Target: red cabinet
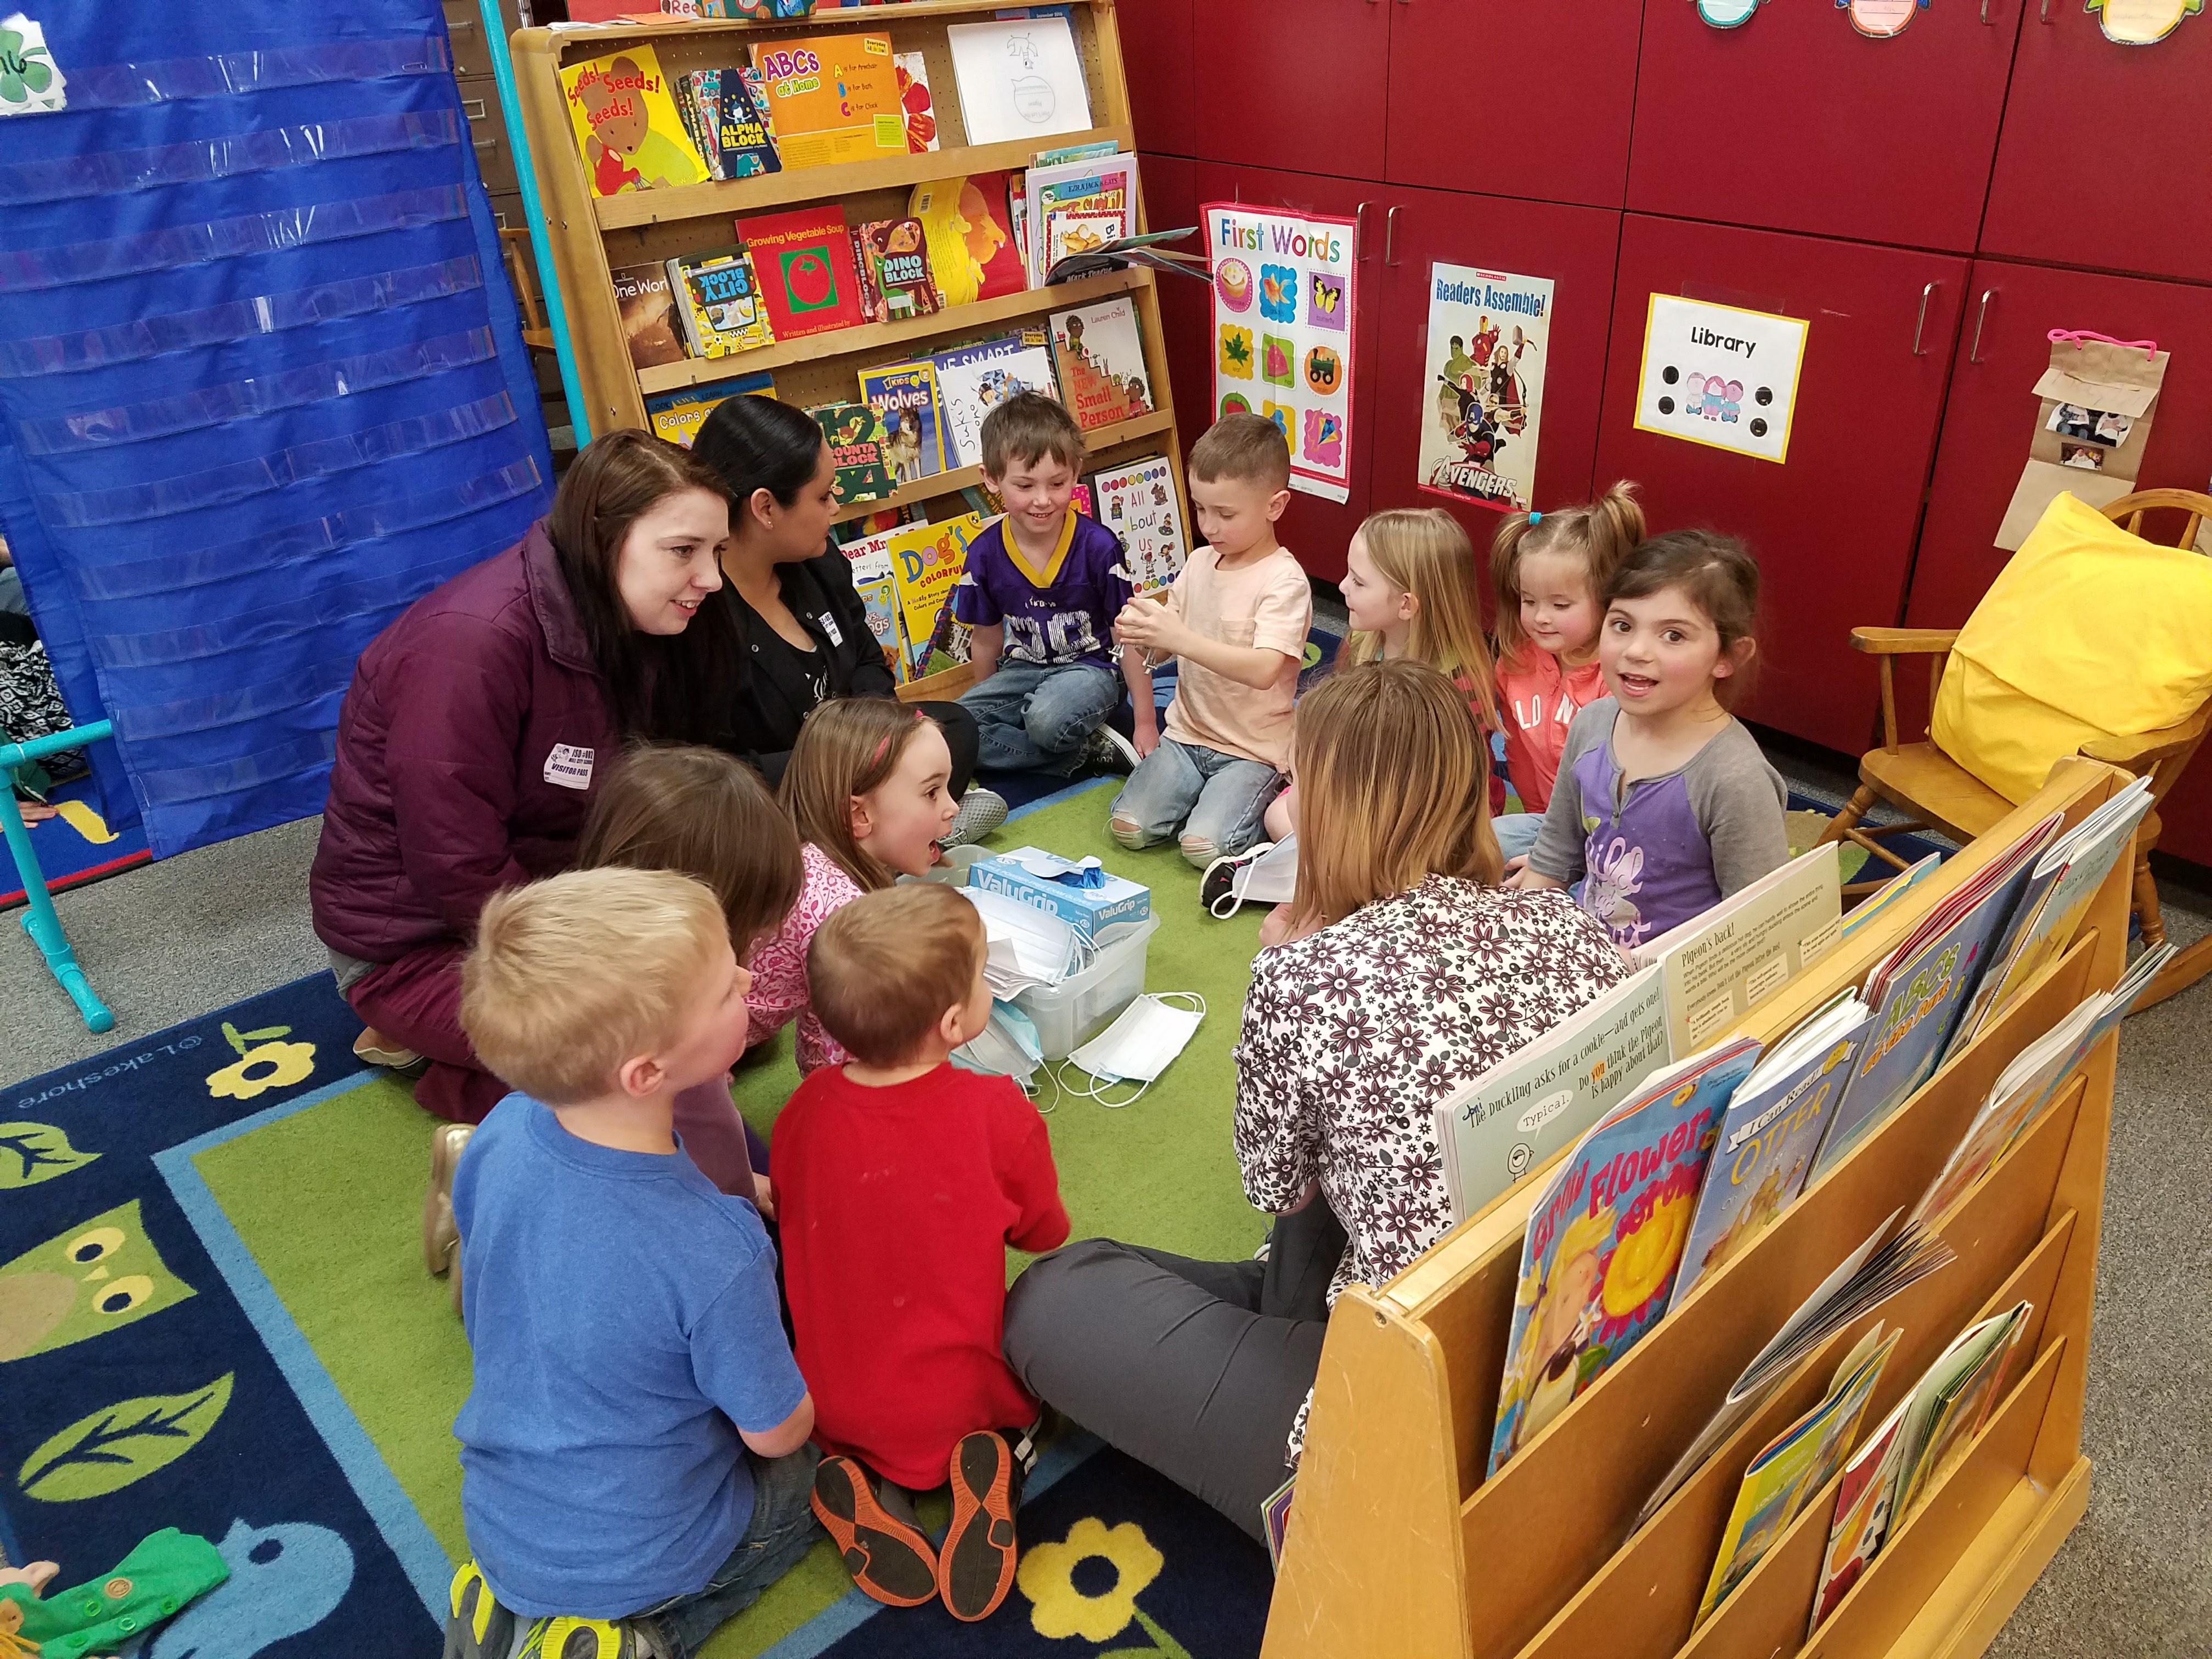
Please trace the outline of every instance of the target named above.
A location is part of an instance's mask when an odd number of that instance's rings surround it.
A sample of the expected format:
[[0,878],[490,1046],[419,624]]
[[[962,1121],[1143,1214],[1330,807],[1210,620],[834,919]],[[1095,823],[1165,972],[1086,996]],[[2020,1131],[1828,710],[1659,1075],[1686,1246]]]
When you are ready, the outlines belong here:
[[1467,526],[1479,551],[1486,551],[1502,514],[1420,490],[1418,461],[1424,422],[1433,418],[1437,402],[1426,361],[1431,264],[1441,262],[1553,278],[1555,284],[1543,373],[1534,496],[1540,507],[1588,500],[1596,445],[1621,218],[1620,213],[1593,208],[1429,191],[1391,190],[1370,210],[1370,227],[1379,227],[1380,313],[1388,319],[1364,371],[1375,390],[1370,478],[1372,507],[1444,506]]
[[[2124,46],[2104,40],[2100,22],[2078,0],[2027,0],[1979,246],[1983,252],[2205,281],[2212,280],[2212,16],[2185,16],[2167,39],[2150,46]],[[2111,145],[2084,139],[2094,133],[2116,135]]]
[[[1759,684],[1740,714],[1852,755],[1867,746],[1879,701],[1874,666],[1847,645],[1852,624],[1895,622],[1903,610],[1908,568],[1964,294],[1967,262],[1942,255],[1630,215],[1625,218],[1595,477],[1638,479],[1656,529],[1709,523],[1744,537],[1759,560],[1763,586]],[[1633,428],[1649,295],[1678,295],[1806,319],[1809,323],[1786,465],[1776,465]]]
[[[1944,0],[1917,13],[1899,35],[1869,39],[1831,0],[1774,0],[1734,29],[1711,27],[1690,0],[1644,0],[1627,206],[1635,210],[1963,252],[1975,247],[2023,0]],[[2062,124],[2070,144],[2102,127],[2069,120]],[[2079,10],[2081,0],[2047,0]]]
[[1623,204],[1637,79],[1640,10],[1631,0],[1400,0],[1390,5],[1386,176],[1393,183],[1618,208]]
[[1115,13],[1123,55],[1138,150],[1185,156],[1194,154],[1195,76],[1194,52],[1194,0],[1118,0]]
[[[1210,379],[1209,373],[1210,287],[1206,283],[1163,272],[1155,277],[1172,392],[1183,450],[1210,424]],[[1147,229],[1164,229],[1200,225],[1194,163],[1188,158],[1140,153],[1139,169]],[[1176,246],[1202,252],[1202,231]]]
[[[1204,0],[1195,7],[1194,61],[1208,66],[1204,93],[1195,102],[1195,154],[1199,158],[1261,167],[1295,167],[1341,177],[1376,180],[1384,177],[1385,95],[1392,12],[1401,7],[1382,0]],[[1133,58],[1132,77],[1145,67]]]

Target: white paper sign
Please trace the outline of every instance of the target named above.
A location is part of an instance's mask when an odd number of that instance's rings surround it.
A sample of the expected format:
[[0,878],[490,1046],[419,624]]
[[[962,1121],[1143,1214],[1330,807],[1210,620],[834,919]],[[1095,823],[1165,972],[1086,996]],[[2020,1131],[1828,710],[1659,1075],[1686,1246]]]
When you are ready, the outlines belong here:
[[1786,456],[1808,325],[1802,319],[1654,293],[1650,297],[1634,426],[1642,429],[1780,464]]
[[946,32],[969,145],[1038,139],[1051,135],[1088,130],[1092,124],[1086,82],[1067,17],[1042,15],[1018,20],[952,25]]
[[0,20],[0,116],[57,111],[66,108],[66,80],[46,44],[40,23],[19,12]]

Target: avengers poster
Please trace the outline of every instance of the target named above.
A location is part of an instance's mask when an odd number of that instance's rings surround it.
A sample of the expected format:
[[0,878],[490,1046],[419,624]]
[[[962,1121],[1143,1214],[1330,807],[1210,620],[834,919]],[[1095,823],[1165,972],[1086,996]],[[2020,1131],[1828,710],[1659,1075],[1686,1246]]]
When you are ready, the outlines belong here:
[[1553,291],[1553,281],[1436,263],[1431,271],[1419,466],[1420,484],[1426,490],[1509,512],[1531,506]]

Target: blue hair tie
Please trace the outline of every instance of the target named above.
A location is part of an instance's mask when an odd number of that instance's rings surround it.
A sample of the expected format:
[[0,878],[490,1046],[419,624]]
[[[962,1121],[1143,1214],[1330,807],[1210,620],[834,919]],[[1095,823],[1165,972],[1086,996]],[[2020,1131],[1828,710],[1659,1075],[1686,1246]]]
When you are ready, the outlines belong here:
[[1528,513],[1527,518],[1528,524],[1532,527],[1540,523],[1542,516],[1541,512],[1531,509]]

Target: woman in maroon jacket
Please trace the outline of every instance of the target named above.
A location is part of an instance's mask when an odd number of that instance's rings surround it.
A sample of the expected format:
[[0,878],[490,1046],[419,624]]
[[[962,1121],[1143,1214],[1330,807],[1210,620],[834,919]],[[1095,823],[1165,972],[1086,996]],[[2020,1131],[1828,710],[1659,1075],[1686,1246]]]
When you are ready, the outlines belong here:
[[422,1106],[453,1121],[478,1122],[507,1090],[482,1068],[459,1024],[459,965],[482,904],[495,890],[568,867],[594,786],[631,736],[732,746],[729,724],[744,667],[726,606],[703,605],[723,584],[719,561],[729,532],[728,501],[719,476],[684,451],[637,430],[621,430],[589,444],[563,477],[550,514],[518,545],[463,573],[416,603],[363,652],[341,711],[330,793],[310,884],[315,930],[330,950],[338,987],[368,1027],[358,1051],[387,1061],[418,1054],[432,1062],[415,1090]]

